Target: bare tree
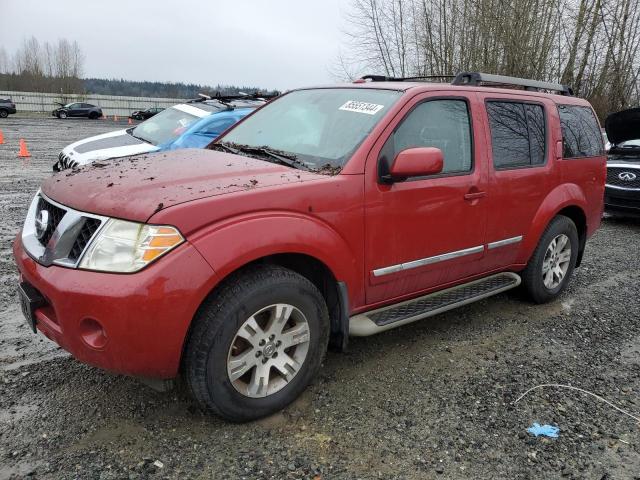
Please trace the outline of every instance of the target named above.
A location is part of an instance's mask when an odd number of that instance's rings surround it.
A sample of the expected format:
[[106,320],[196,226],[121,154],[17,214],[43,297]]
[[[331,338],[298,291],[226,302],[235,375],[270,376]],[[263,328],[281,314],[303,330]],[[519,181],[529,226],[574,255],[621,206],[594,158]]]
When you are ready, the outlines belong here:
[[638,101],[640,68],[640,9],[637,0],[617,0],[611,3],[600,0],[353,0],[346,19],[348,27],[345,38],[345,48],[337,63],[336,72],[381,73],[392,76],[445,75],[467,70],[521,76],[570,84],[578,94],[590,99],[601,116]]

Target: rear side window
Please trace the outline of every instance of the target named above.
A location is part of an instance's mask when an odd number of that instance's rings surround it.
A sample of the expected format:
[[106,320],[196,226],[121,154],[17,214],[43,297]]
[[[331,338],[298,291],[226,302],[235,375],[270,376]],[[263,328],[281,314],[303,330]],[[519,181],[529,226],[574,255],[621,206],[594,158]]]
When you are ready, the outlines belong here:
[[444,164],[442,173],[469,172],[472,167],[472,149],[470,117],[466,101],[454,99],[443,99],[426,101],[416,106],[403,120],[390,137],[382,150],[387,158],[393,159],[403,150],[416,147],[435,147],[440,149],[443,153]]
[[595,116],[591,108],[584,106],[558,105],[560,119],[563,138],[563,158],[576,158],[598,156],[604,154],[602,135]]
[[546,136],[544,110],[542,105],[517,102],[507,102],[491,101],[486,103],[492,140],[493,164],[498,169],[505,169],[541,165],[545,163],[545,142]]

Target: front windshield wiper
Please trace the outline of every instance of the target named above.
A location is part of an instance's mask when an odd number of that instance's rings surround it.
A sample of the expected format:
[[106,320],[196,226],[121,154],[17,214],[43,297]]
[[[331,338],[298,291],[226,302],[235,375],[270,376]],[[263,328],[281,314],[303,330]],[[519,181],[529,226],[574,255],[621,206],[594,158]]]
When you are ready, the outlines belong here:
[[258,147],[249,145],[243,145],[225,142],[220,142],[212,145],[212,147],[220,146],[221,147],[232,153],[238,154],[240,153],[257,154],[275,159],[279,163],[294,168],[310,171],[310,168],[304,163],[297,159],[296,155],[284,152],[265,146]]
[[133,132],[135,129],[136,128],[129,130],[129,135],[133,136],[132,137],[147,143],[153,144],[150,141],[144,138],[133,134]]

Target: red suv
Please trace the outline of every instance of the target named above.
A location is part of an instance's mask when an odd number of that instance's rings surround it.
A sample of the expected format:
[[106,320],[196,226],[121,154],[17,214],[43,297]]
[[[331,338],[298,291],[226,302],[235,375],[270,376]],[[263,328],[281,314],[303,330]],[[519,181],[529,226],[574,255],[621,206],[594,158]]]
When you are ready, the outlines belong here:
[[298,396],[318,371],[328,345],[344,350],[349,335],[372,335],[522,285],[535,303],[555,299],[565,288],[602,216],[606,161],[599,124],[590,105],[563,86],[508,77],[464,73],[449,84],[369,77],[353,84],[294,90],[263,106],[204,150],[187,150],[120,159],[53,175],[33,200],[23,228],[14,244],[23,309],[30,325],[86,363],[120,373],[146,378],[171,379],[181,374],[196,399],[209,411],[238,422],[276,412]]

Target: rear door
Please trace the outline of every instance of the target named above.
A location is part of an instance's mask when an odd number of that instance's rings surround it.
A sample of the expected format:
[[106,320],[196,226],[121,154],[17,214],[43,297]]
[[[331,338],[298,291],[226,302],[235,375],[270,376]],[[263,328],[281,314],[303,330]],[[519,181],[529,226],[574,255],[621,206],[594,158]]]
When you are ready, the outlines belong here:
[[[395,118],[371,151],[366,163],[365,208],[365,244],[367,287],[366,294],[367,303],[373,304],[417,293],[479,273],[484,252],[484,231],[487,213],[486,194],[486,165],[483,148],[477,148],[475,139],[483,135],[475,93],[462,93],[452,96],[442,96],[435,92],[415,96]],[[410,147],[436,147],[442,150],[444,158],[444,171],[440,174],[412,179],[387,185],[379,180],[381,162],[391,162],[399,152]]]
[[521,96],[479,93],[484,106],[487,129],[487,142],[490,146],[487,237],[487,254],[485,260],[485,270],[499,269],[515,263],[524,238],[538,209],[551,190],[558,184],[557,172],[554,168],[555,152],[551,147],[559,139],[557,130],[550,127],[555,110],[554,103],[544,98]]

